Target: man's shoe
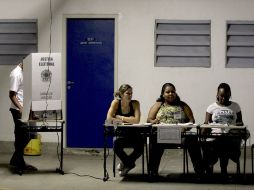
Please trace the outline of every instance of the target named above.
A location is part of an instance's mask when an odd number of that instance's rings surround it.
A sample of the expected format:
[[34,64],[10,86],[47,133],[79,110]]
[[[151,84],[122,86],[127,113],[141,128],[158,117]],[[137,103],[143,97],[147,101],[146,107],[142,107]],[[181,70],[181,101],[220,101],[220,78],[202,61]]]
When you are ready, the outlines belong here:
[[34,166],[27,164],[26,164],[23,169],[25,171],[38,171],[38,169]]
[[21,175],[23,174],[23,167],[18,166],[13,164],[14,163],[10,163],[9,166],[11,171],[16,174]]
[[14,173],[15,173],[21,176],[23,173],[23,169],[18,167],[15,167],[14,169]]

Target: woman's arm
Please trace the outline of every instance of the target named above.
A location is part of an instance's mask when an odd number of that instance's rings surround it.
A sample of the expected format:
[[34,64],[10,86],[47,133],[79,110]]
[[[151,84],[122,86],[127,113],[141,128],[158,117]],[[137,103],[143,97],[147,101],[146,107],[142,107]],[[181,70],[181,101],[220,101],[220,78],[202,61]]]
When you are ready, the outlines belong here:
[[[243,126],[244,124],[242,120],[242,114],[240,110],[237,114],[236,122],[236,126]],[[250,136],[250,133],[248,129],[244,129],[246,130],[239,130],[239,132],[242,136],[242,140],[243,139],[247,140]]]
[[190,107],[185,103],[184,102],[183,110],[188,119],[188,122],[195,123],[195,121],[193,113]]
[[[211,114],[207,112],[206,113],[205,120],[204,124],[207,124],[212,123],[212,114]],[[211,131],[211,129],[209,128],[206,128],[202,129],[201,133],[204,134],[210,133]]]
[[243,126],[244,124],[242,120],[242,115],[241,111],[236,114],[237,116],[236,121],[236,125],[239,126]]
[[112,101],[107,114],[107,118],[105,119],[109,120],[113,120],[116,119],[116,115],[115,115],[117,111],[119,102],[118,100],[114,100]]
[[211,114],[207,112],[206,113],[205,120],[204,124],[207,124],[212,123],[212,114]]
[[163,102],[157,102],[150,108],[147,120],[148,123],[156,124],[161,122],[156,118],[156,116],[159,110],[162,103]]
[[[183,108],[183,110],[188,119],[188,122],[193,123],[195,123],[195,121],[192,110],[191,109],[186,103],[184,103]],[[189,128],[182,128],[182,132],[189,130],[191,129]]]

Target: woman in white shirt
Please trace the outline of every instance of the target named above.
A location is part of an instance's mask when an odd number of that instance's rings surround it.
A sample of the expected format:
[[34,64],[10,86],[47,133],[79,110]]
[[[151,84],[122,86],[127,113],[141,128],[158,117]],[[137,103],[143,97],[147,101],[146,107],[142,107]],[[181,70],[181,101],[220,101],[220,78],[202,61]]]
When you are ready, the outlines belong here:
[[[241,138],[237,138],[228,137],[221,135],[220,137],[207,140],[203,145],[203,151],[204,161],[206,164],[206,172],[210,175],[213,171],[213,166],[218,160],[220,157],[220,162],[221,172],[223,175],[227,175],[227,167],[229,158],[235,162],[238,162],[241,153],[240,150]],[[230,86],[226,83],[221,83],[217,89],[216,102],[215,102],[208,106],[206,113],[205,124],[209,124],[234,125],[241,126],[243,125],[241,109],[237,102],[230,101],[231,95],[231,91]],[[227,128],[223,129],[219,128],[213,128],[211,129],[207,129],[202,133],[216,133],[221,134],[231,132]]]

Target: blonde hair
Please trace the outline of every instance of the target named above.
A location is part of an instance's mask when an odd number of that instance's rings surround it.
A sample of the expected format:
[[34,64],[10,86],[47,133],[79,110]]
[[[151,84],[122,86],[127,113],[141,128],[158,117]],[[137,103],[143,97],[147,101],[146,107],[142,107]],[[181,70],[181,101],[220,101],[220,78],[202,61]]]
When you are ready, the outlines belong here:
[[118,90],[118,92],[117,90],[114,94],[114,97],[117,99],[121,99],[122,93],[123,95],[125,91],[126,92],[128,89],[132,88],[131,89],[133,88],[128,84],[122,84]]

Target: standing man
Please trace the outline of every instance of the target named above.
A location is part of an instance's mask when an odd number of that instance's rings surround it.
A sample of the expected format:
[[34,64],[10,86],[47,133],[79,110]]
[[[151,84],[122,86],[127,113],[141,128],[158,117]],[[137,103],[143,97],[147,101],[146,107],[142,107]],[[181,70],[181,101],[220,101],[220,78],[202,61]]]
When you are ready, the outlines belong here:
[[15,126],[14,135],[15,133],[15,141],[14,145],[15,147],[15,151],[10,161],[10,165],[14,167],[15,171],[16,172],[21,175],[22,174],[24,170],[28,170],[33,171],[38,169],[34,167],[34,166],[26,164],[24,160],[24,155],[23,157],[24,149],[25,147],[30,140],[30,136],[28,131],[26,129],[26,124],[20,121],[23,109],[23,63],[20,63],[10,74],[10,84],[9,97],[11,101],[11,105],[10,110],[13,117],[13,119]]

